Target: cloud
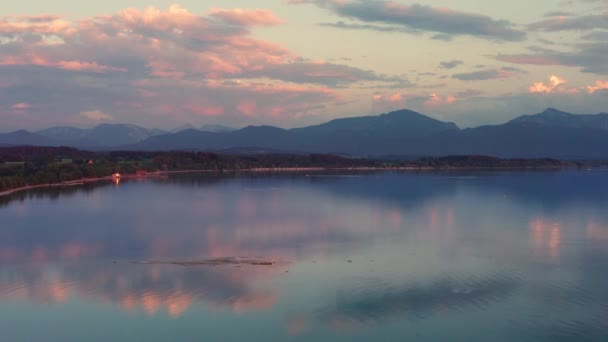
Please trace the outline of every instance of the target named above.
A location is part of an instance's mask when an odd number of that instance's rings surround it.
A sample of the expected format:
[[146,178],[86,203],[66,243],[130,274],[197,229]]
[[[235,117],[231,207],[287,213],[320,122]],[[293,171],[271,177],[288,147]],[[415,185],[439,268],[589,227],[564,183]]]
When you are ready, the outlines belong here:
[[455,104],[458,100],[457,96],[449,95],[441,95],[436,93],[424,94],[414,94],[390,93],[388,94],[377,94],[372,96],[372,111],[376,113],[387,112],[406,108],[410,108],[414,110],[427,111],[431,109]]
[[[0,45],[0,65],[36,65],[76,71],[102,72],[125,72],[147,76],[175,78],[184,76],[210,78],[274,77],[278,69],[292,70],[291,81],[325,84],[351,83],[361,81],[380,80],[377,76],[354,67],[339,66],[334,64],[307,63],[286,48],[272,43],[252,38],[249,30],[255,26],[277,25],[282,21],[269,10],[225,9],[211,9],[209,16],[197,15],[178,5],[173,5],[165,11],[150,7],[142,11],[130,7],[113,15],[98,16],[75,22],[63,22],[56,26],[55,21],[39,23],[35,27],[21,19],[17,21],[26,29],[18,30],[0,27],[0,36],[12,37],[12,43]],[[319,81],[312,74],[298,75],[297,70],[318,69]],[[31,34],[38,34],[40,43],[33,45],[26,41]],[[328,81],[327,75],[332,73],[345,78]],[[290,75],[281,74],[280,80],[287,80]],[[342,73],[335,73],[336,68],[342,68]],[[111,55],[106,51],[115,51]]]
[[10,56],[0,57],[0,66],[16,66],[31,65],[75,71],[83,71],[97,73],[102,73],[111,71],[126,72],[126,68],[111,67],[109,66],[99,64],[96,62],[91,62],[72,60],[62,60],[54,62],[48,60],[44,57],[32,54],[33,55],[17,56]]
[[457,93],[457,96],[460,98],[466,98],[477,97],[483,94],[483,92],[478,90],[471,89],[467,89],[467,90]]
[[[528,47],[529,53],[513,54],[499,54],[493,57],[500,61],[525,65],[546,65],[574,67],[580,68],[581,72],[596,74],[608,74],[608,46],[605,41],[608,37],[606,31],[592,31],[584,34],[577,40],[566,43],[552,44],[560,47],[560,49],[550,49],[534,47]],[[574,17],[560,17],[552,18],[531,24],[531,28],[541,31],[553,32],[570,30],[577,31],[587,31],[594,28],[608,28],[608,13]]]
[[136,86],[143,92],[150,94],[163,94],[162,98],[153,96],[146,98],[145,103],[156,115],[187,119],[194,122],[197,117],[222,117],[222,122],[240,124],[246,123],[253,124],[284,123],[308,115],[313,115],[318,111],[324,109],[327,104],[340,101],[340,97],[331,89],[325,87],[284,83],[248,81],[228,82],[221,80],[210,80],[202,84],[187,80],[152,79],[139,81]]
[[578,89],[566,87],[565,84],[568,83],[565,79],[563,79],[558,76],[554,75],[549,75],[547,83],[539,82],[535,83],[529,87],[529,93],[540,93],[544,94],[557,93],[576,94],[580,92]]
[[89,71],[99,73],[109,71],[114,71],[125,72],[128,70],[125,68],[111,67],[109,66],[101,65],[95,62],[70,61],[60,61],[55,65],[61,69],[77,71]]
[[431,93],[433,94],[430,94],[428,100],[424,103],[428,106],[438,106],[455,103],[458,99],[454,96],[451,96],[451,95],[443,97],[435,93]]
[[300,83],[313,83],[331,86],[336,86],[354,83],[362,81],[404,82],[402,78],[393,76],[381,75],[371,71],[348,66],[320,61],[321,62],[298,62],[275,64],[269,64],[265,68],[258,70],[254,70],[239,74],[233,76],[242,78],[246,77],[250,78],[263,77],[285,81]]
[[445,69],[452,69],[464,64],[464,62],[460,60],[452,60],[450,61],[445,61],[440,63],[440,68]]
[[557,76],[551,74],[548,78],[549,82],[546,84],[542,82],[538,82],[533,85],[528,89],[532,93],[550,93],[554,91],[558,86],[567,82],[566,80],[562,79]]
[[275,26],[283,23],[283,21],[275,15],[272,11],[264,9],[244,9],[240,8],[232,9],[227,9],[215,8],[211,10],[210,15],[220,19],[228,23],[244,26]]
[[608,80],[604,81],[596,81],[594,85],[587,86],[586,89],[588,93],[592,94],[598,91],[603,90],[607,90],[608,88]]
[[599,80],[595,81],[595,85],[589,85],[585,87],[573,88],[575,87],[568,87],[565,85],[569,82],[555,75],[550,75],[547,82],[537,82],[532,85],[529,89],[530,93],[536,93],[549,94],[553,93],[564,94],[579,94],[585,91],[589,94],[593,94],[599,91],[608,89],[608,81]]
[[93,111],[89,111],[81,112],[80,115],[83,118],[93,121],[111,121],[115,119],[110,115],[103,112],[99,110],[95,110]]
[[415,33],[419,33],[412,29],[403,28],[399,27],[378,25],[371,24],[349,23],[342,21],[332,23],[320,23],[319,26],[329,27],[342,29],[363,30],[368,30],[382,32],[398,32]]
[[597,15],[575,16],[561,16],[553,17],[533,23],[527,26],[531,30],[550,32],[574,30],[581,31],[579,30],[608,29],[608,14],[595,14]]
[[72,25],[69,21],[64,20],[57,16],[47,15],[35,17],[30,16],[12,17],[5,17],[0,20],[0,36],[10,38],[14,35],[25,34],[35,34],[47,36],[61,34],[68,34],[72,32]]
[[586,40],[607,41],[608,39],[608,31],[596,31],[589,33],[581,37],[582,39]]
[[596,39],[597,40],[579,42],[571,45],[572,51],[558,51],[552,50],[534,51],[528,54],[517,54],[513,55],[507,54],[500,54],[493,57],[499,61],[525,65],[557,65],[573,67],[579,67],[582,72],[597,74],[608,74],[608,46],[602,36],[587,37]]
[[29,103],[25,102],[20,102],[22,103],[18,103],[11,106],[11,109],[16,110],[23,110],[30,109],[31,107],[31,105]]
[[[386,25],[397,30],[408,30],[439,33],[444,40],[449,36],[457,36],[464,35],[499,41],[523,41],[526,36],[525,32],[516,29],[514,24],[505,20],[497,20],[487,16],[479,14],[462,12],[444,8],[432,7],[418,4],[406,5],[391,1],[372,1],[356,0],[350,1],[334,0],[330,1],[312,0],[290,0],[290,4],[313,4],[325,8],[342,17],[366,23],[372,23]],[[340,24],[336,27],[363,29],[358,22],[353,24]],[[369,28],[378,31],[378,27],[374,26]],[[384,28],[382,30],[390,31],[392,29]]]
[[397,103],[405,100],[405,96],[399,93],[394,93],[396,94],[382,95],[374,95],[373,97],[373,101],[383,102],[392,103]]
[[[290,51],[287,47],[254,37],[251,32],[255,27],[279,25],[283,22],[272,11],[264,9],[212,9],[203,14],[194,13],[177,4],[164,9],[149,7],[144,9],[128,8],[112,14],[91,16],[73,22],[55,15],[1,17],[0,23],[0,108],[8,109],[16,102],[36,103],[36,108],[19,122],[0,112],[0,125],[15,127],[78,123],[84,120],[109,120],[110,116],[117,121],[159,126],[174,126],[180,122],[193,122],[200,117],[214,117],[220,123],[241,125],[247,123],[282,123],[326,111],[328,106],[337,106],[352,99],[345,98],[329,88],[404,87],[411,85],[404,77],[386,75],[349,65],[309,60]],[[255,103],[254,115],[247,115],[237,107],[245,103]]]

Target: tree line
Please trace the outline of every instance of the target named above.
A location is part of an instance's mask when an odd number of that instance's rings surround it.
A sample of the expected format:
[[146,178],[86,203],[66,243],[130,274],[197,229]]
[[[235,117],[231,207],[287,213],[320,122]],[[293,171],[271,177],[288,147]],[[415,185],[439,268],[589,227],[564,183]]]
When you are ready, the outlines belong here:
[[415,168],[443,169],[448,168],[553,168],[577,165],[572,163],[553,159],[503,159],[484,156],[452,156],[436,158],[422,158],[411,160],[384,160],[357,158],[318,154],[270,154],[248,155],[226,155],[208,152],[191,152],[181,151],[159,152],[120,151],[104,152],[93,152],[64,147],[26,147],[0,147],[0,191],[31,185],[58,183],[86,178],[107,177],[114,173],[134,174],[138,171],[148,171],[209,170],[213,171],[259,169],[316,168]]

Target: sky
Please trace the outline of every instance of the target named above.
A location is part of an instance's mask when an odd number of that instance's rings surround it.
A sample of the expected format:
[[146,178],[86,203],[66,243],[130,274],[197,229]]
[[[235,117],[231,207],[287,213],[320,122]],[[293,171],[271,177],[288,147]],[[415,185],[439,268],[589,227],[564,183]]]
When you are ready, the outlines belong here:
[[451,0],[323,0],[228,0],[222,1],[106,0],[102,2],[21,0],[0,3],[0,132],[22,129],[36,130],[54,126],[90,127],[103,123],[129,123],[151,128],[171,129],[185,125],[221,124],[236,127],[251,125],[271,125],[288,128],[320,123],[336,118],[378,114],[405,108],[465,127],[502,123],[520,115],[538,113],[549,107],[575,113],[608,113],[608,0],[513,0],[509,1]]

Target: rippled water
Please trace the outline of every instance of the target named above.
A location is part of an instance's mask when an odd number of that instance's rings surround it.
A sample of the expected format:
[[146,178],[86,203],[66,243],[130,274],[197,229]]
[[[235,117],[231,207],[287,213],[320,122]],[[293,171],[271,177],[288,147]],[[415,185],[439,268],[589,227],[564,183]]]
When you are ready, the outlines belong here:
[[112,184],[36,191],[0,199],[0,335],[2,341],[158,341],[241,340],[388,341],[608,341],[608,170],[548,172],[494,172],[238,175],[185,175]]

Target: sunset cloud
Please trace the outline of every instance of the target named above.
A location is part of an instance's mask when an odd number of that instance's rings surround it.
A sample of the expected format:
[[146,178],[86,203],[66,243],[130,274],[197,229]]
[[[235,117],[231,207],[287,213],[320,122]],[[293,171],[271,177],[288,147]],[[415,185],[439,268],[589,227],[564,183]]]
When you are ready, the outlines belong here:
[[599,91],[608,89],[608,81],[604,81],[600,80],[596,81],[594,85],[589,85],[585,87],[574,88],[565,86],[568,82],[566,80],[554,75],[550,75],[546,83],[541,82],[537,82],[532,85],[529,89],[530,93],[538,93],[549,94],[553,93],[566,94],[577,94],[581,93],[585,91],[589,94],[593,94]]
[[29,34],[36,34],[45,36],[71,34],[73,31],[72,23],[60,18],[59,16],[47,15],[43,15],[39,16],[30,16],[8,17],[0,18],[0,37],[10,37],[14,35]]
[[[522,41],[526,36],[525,32],[515,29],[513,24],[506,20],[499,20],[480,14],[463,12],[444,8],[433,7],[419,4],[407,5],[392,1],[336,0],[329,1],[315,0],[293,0],[289,3],[297,4],[311,3],[330,10],[337,15],[346,18],[359,21],[386,25],[390,27],[418,31],[433,32],[451,36],[466,35],[480,38],[503,41]],[[347,24],[342,27],[348,28]]]
[[242,26],[272,26],[281,24],[284,22],[271,11],[264,9],[244,9],[240,8],[232,9],[227,9],[215,8],[211,10],[210,15],[226,22]]
[[[285,22],[268,9],[211,9],[205,14],[196,14],[178,4],[165,9],[150,7],[144,9],[128,8],[109,15],[97,15],[72,22],[55,15],[8,17],[0,18],[0,74],[8,92],[22,95],[23,100],[38,97],[42,114],[74,122],[120,120],[150,120],[157,122],[176,120],[190,121],[197,117],[221,117],[227,123],[245,120],[250,123],[274,121],[312,115],[332,104],[337,105],[345,100],[329,88],[344,88],[362,82],[369,86],[408,84],[406,79],[348,65],[307,59],[278,44],[252,37],[252,27],[275,26]],[[0,104],[8,108],[13,104],[3,102],[0,94]]]
[[[250,27],[276,25],[283,22],[269,10],[259,9],[211,9],[209,16],[197,15],[178,5],[173,5],[164,11],[150,6],[143,10],[129,8],[112,15],[102,15],[72,23],[51,17],[48,22],[34,23],[24,19],[14,22],[5,20],[8,24],[0,25],[0,36],[11,36],[13,43],[0,45],[0,65],[35,65],[75,71],[143,73],[155,77],[179,78],[183,76],[213,78],[267,78],[302,83],[335,84],[379,80],[384,78],[371,72],[348,66],[326,63],[306,62],[282,46],[250,37]],[[40,34],[39,42],[33,46],[28,40],[30,34]],[[107,51],[115,51],[119,55],[108,55]]]
[[452,69],[464,64],[464,62],[460,60],[453,60],[451,61],[445,61],[440,63],[440,67],[444,69]]
[[414,94],[390,93],[388,94],[377,94],[372,96],[372,110],[377,113],[387,112],[404,108],[409,108],[420,111],[427,112],[434,108],[455,104],[458,100],[456,96],[450,95],[443,95],[435,93],[425,94]]
[[532,93],[544,93],[546,94],[551,93],[559,86],[563,84],[567,83],[567,81],[559,77],[554,75],[549,75],[547,83],[539,82],[534,83],[528,90]]
[[546,94],[557,93],[576,94],[580,92],[578,89],[566,87],[565,84],[569,82],[555,75],[550,75],[547,82],[537,82],[528,88],[530,93],[539,93]]
[[[605,85],[608,72],[608,29],[604,29],[603,1],[575,1],[564,7],[554,8],[542,2],[509,4],[515,9],[529,13],[524,22],[514,11],[499,12],[493,2],[475,7],[455,2],[445,9],[430,1],[376,0],[284,0],[264,3],[265,8],[230,7],[222,2],[170,4],[161,1],[152,6],[92,6],[88,9],[24,0],[0,17],[0,130],[43,128],[53,125],[87,126],[107,121],[168,129],[190,123],[200,126],[207,123],[241,127],[252,124],[297,127],[342,117],[407,108],[470,124],[495,122],[493,118],[530,112],[549,107],[589,113],[606,109]],[[543,80],[542,74],[566,76],[574,84]]]
[[604,81],[596,81],[594,85],[587,86],[586,89],[588,93],[592,94],[598,91],[605,90],[607,90],[608,88],[608,80]]
[[608,53],[608,46],[605,39],[606,35],[599,31],[582,36],[583,40],[574,42],[563,46],[564,49],[557,50],[543,49],[539,49],[535,47],[529,47],[530,53],[526,54],[500,54],[494,57],[500,61],[516,64],[541,65],[548,65],[574,67],[580,68],[583,73],[608,75],[608,58],[605,57]]
[[581,30],[604,29],[608,29],[608,14],[595,14],[597,15],[575,16],[556,16],[537,22],[533,23],[528,26],[530,30],[536,30],[549,32],[575,30],[579,31]]
[[22,103],[18,103],[11,106],[11,109],[16,110],[25,110],[31,108],[31,106],[29,103],[25,102],[20,102]]
[[61,69],[77,71],[89,71],[99,73],[109,71],[114,71],[125,72],[128,70],[125,68],[111,67],[109,66],[101,65],[95,62],[70,61],[60,61],[56,63],[57,67]]
[[443,97],[437,94],[433,93],[430,93],[428,100],[424,103],[428,106],[438,106],[452,104],[456,102],[457,98],[451,95]]

